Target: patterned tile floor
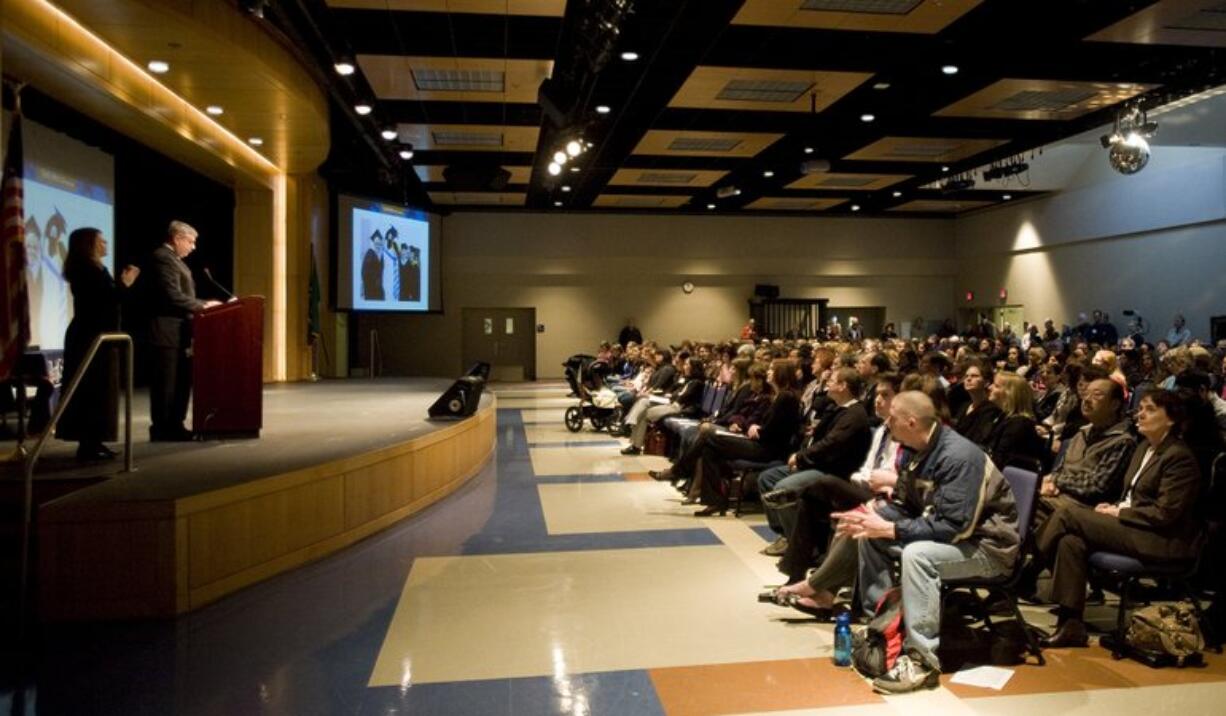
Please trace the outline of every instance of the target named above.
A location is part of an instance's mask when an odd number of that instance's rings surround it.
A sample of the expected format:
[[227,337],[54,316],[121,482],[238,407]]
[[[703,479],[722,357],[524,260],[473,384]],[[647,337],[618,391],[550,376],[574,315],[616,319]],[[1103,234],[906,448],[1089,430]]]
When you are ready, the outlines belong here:
[[[1211,654],[1204,670],[1157,671],[1111,657],[1101,649],[1049,651],[1047,667],[1021,666],[1002,692],[950,684],[931,692],[883,699],[851,671],[832,666],[830,627],[754,601],[756,591],[780,580],[771,560],[757,553],[770,536],[759,515],[696,520],[669,489],[642,474],[662,464],[659,458],[620,456],[622,442],[589,430],[572,435],[561,426],[566,390],[556,385],[501,386],[497,459],[464,489],[423,514],[322,562],[261,584],[173,623],[67,625],[45,629],[38,661],[25,676],[1,663],[0,712],[11,714],[410,714],[481,716],[488,714],[653,715],[751,714],[876,716],[880,714],[1219,714],[1226,695],[1226,659]],[[1051,619],[1040,608],[1027,614],[1039,624]],[[1096,615],[1109,623],[1110,609]]]

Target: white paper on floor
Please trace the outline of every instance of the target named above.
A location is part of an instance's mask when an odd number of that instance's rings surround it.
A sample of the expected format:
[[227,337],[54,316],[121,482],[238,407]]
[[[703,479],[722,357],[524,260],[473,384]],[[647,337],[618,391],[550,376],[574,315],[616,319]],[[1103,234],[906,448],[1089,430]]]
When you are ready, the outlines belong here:
[[952,678],[950,682],[971,686],[1001,690],[1008,682],[1014,674],[1014,670],[991,666],[979,666],[958,671]]

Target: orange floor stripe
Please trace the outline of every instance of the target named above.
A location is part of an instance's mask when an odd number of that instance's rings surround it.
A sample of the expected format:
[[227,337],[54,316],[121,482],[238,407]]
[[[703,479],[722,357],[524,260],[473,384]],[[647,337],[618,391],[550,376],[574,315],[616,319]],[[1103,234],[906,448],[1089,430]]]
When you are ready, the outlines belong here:
[[882,699],[871,692],[871,687],[851,669],[835,667],[829,658],[788,660],[652,669],[650,674],[666,716],[699,716],[882,703]]

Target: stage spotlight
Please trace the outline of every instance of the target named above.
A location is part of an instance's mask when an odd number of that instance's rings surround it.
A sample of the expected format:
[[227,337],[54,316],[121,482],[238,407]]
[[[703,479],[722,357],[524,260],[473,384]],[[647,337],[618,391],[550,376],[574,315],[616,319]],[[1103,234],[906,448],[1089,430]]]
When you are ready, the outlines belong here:
[[552,176],[556,176],[560,174],[561,170],[561,165],[555,162],[551,162],[547,167],[548,173]]

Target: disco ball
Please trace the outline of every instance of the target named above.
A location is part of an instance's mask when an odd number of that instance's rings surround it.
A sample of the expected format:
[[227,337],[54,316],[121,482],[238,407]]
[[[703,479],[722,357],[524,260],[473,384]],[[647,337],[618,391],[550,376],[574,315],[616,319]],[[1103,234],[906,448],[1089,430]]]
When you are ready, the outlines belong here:
[[1136,174],[1146,166],[1150,157],[1150,148],[1147,141],[1140,134],[1130,133],[1127,137],[1112,144],[1109,153],[1109,164],[1117,171],[1126,175]]

